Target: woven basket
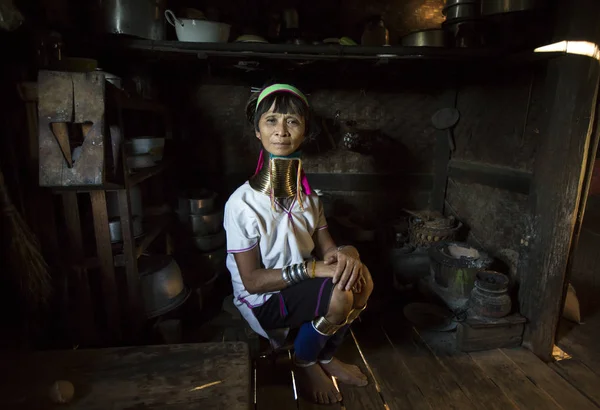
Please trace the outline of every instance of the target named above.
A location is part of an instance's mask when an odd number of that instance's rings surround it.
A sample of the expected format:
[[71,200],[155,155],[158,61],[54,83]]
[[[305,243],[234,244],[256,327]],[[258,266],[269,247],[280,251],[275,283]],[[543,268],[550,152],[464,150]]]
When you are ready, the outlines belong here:
[[412,224],[409,230],[409,240],[411,245],[418,246],[428,246],[434,243],[445,241],[455,241],[458,230],[462,227],[462,223],[458,222],[454,227],[446,227],[430,226],[429,224],[422,222],[418,222],[413,224]]

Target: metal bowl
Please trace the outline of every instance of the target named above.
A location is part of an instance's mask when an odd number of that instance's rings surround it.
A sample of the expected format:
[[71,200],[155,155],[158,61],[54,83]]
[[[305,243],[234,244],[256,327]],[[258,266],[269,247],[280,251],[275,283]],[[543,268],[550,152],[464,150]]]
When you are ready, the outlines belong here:
[[481,15],[487,16],[489,15],[502,14],[516,12],[521,12],[534,9],[537,5],[538,1],[534,0],[486,0],[481,2]]
[[226,235],[224,229],[217,233],[218,234],[203,236],[196,236],[193,238],[195,246],[200,250],[204,252],[208,252],[220,248],[224,246],[226,242]]
[[446,32],[442,29],[429,29],[427,30],[422,30],[411,33],[407,35],[402,38],[402,45],[405,46],[437,47],[446,47]]
[[152,167],[156,166],[157,164],[153,156],[149,154],[143,155],[128,156],[126,160],[127,161],[127,165],[129,169],[140,169]]
[[128,141],[127,142],[128,149],[128,153],[133,156],[144,155],[150,155],[154,161],[158,162],[162,160],[163,156],[165,142],[165,138],[157,138],[144,137],[140,138],[134,138]]
[[203,215],[195,215],[197,214],[185,215],[178,212],[179,219],[182,224],[195,235],[207,235],[219,233],[223,226],[223,211],[219,211],[214,213]]
[[190,192],[179,198],[179,212],[184,215],[187,214],[195,214],[202,215],[211,213],[215,207],[216,199],[216,193],[212,191],[204,189]]
[[460,20],[475,19],[479,17],[479,5],[474,3],[462,3],[456,5],[444,8],[443,13],[446,17],[446,22],[453,20]]
[[[111,243],[117,243],[123,241],[120,217],[114,217],[109,220],[109,231]],[[143,231],[142,218],[139,216],[134,216],[132,225],[133,227],[133,236],[136,238],[142,236],[144,232]]]
[[151,318],[162,315],[178,307],[186,301],[190,294],[190,291],[184,284],[180,269],[178,265],[172,257],[167,255],[154,255],[152,256],[142,256],[138,261],[138,266],[145,311],[148,318]]

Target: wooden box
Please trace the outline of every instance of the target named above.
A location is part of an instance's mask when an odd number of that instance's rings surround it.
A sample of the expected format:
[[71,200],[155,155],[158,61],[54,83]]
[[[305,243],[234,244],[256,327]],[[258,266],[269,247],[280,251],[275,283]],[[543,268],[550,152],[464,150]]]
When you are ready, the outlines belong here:
[[465,352],[488,350],[498,348],[519,347],[522,342],[522,337],[526,320],[524,317],[518,314],[514,314],[500,319],[484,318],[470,318],[458,324],[456,336],[457,350]]

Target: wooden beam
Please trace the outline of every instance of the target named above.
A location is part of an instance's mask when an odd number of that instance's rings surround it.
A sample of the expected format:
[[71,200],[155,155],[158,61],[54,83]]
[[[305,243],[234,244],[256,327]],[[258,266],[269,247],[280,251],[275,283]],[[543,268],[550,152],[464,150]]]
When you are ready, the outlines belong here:
[[542,137],[536,157],[532,187],[532,207],[531,238],[524,240],[524,250],[520,263],[520,282],[519,297],[521,313],[529,319],[524,334],[524,345],[544,360],[550,361],[559,317],[563,301],[563,289],[576,218],[584,180],[584,172],[590,144],[600,69],[597,61],[589,57],[577,56],[566,56],[548,63],[546,86],[549,92],[549,110],[542,131]]
[[124,189],[117,191],[121,227],[123,242],[123,251],[125,262],[126,278],[127,290],[128,316],[131,321],[130,325],[136,324],[140,321],[141,305],[141,290],[137,264],[136,246],[132,228],[133,217],[131,213],[130,199],[128,190]]
[[[557,327],[563,304],[569,256],[572,249],[575,227],[585,186],[585,174],[592,138],[600,73],[600,65],[595,58],[576,55],[567,55],[548,62],[545,83],[548,110],[541,120],[540,129],[542,137],[537,151],[531,188],[531,217],[529,238],[524,238],[519,265],[519,276],[521,280],[519,291],[520,312],[529,319],[525,329],[523,345],[544,360],[550,361]],[[576,4],[566,0],[558,0],[556,34],[554,41],[568,40],[587,41],[597,44],[600,40],[600,27],[595,18],[600,12],[600,3],[594,0],[582,0]]]
[[113,263],[113,259],[108,222],[108,218],[105,191],[92,191],[90,193],[94,222],[94,227],[97,251],[100,262],[101,272],[102,294],[108,328],[110,334],[109,338],[120,339],[121,335],[117,288],[116,280]]

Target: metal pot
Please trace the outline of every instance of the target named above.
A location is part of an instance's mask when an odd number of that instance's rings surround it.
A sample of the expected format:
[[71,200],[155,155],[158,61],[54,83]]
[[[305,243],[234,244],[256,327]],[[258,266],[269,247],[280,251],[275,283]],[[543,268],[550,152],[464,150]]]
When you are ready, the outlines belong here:
[[502,14],[506,13],[527,11],[536,8],[538,1],[534,0],[485,0],[481,2],[481,15],[487,16],[488,15]]
[[414,32],[407,35],[402,38],[402,46],[412,46],[435,47],[446,47],[446,32],[442,29],[428,29]]
[[475,3],[461,3],[456,5],[444,8],[443,13],[446,17],[446,22],[453,20],[460,20],[475,19],[479,17],[479,5]]
[[[109,231],[110,235],[111,243],[117,243],[123,240],[121,225],[121,221],[119,217],[114,217],[116,218],[109,219]],[[143,231],[142,218],[138,216],[134,216],[132,226],[133,224],[133,235],[135,238],[139,237],[143,235]]]
[[211,213],[215,207],[216,197],[216,193],[205,189],[191,192],[184,196],[179,198],[179,213],[182,215],[191,214],[202,215]]
[[208,252],[219,248],[225,245],[226,241],[226,235],[224,230],[222,230],[218,233],[213,235],[203,236],[195,236],[193,239],[196,247],[200,250],[204,252]]
[[162,315],[178,307],[186,301],[190,294],[190,291],[184,284],[180,269],[176,262],[171,256],[163,255],[154,255],[152,256],[142,256],[138,261],[138,267],[145,310],[148,318],[151,318]]
[[[136,216],[143,217],[143,211],[141,194],[141,190],[138,184],[130,188],[129,193],[131,215]],[[118,199],[118,195],[117,191],[107,191],[106,198],[108,215],[109,219],[112,218],[118,218],[120,215]]]
[[153,40],[164,40],[165,36],[165,26],[163,16],[166,0],[96,0],[93,12],[93,17],[96,21],[97,31],[109,33],[130,35]]
[[223,223],[223,211],[219,211],[214,213],[203,215],[194,215],[196,214],[188,215],[178,214],[181,223],[195,235],[208,235],[217,233],[222,229]]

